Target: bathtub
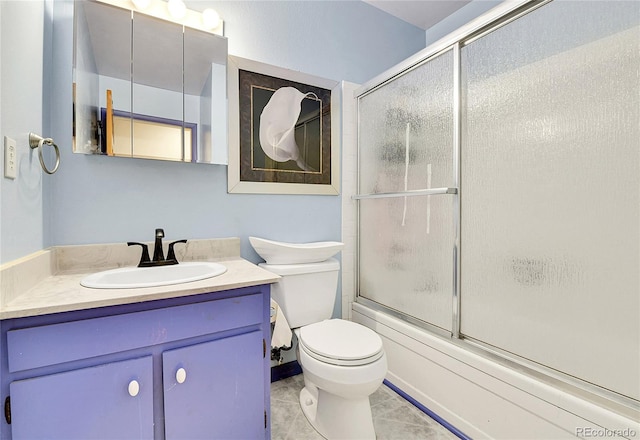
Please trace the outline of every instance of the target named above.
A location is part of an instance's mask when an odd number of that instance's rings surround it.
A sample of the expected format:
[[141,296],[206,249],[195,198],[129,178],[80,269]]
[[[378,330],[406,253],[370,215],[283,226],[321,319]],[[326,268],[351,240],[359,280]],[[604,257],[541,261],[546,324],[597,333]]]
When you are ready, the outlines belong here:
[[390,368],[385,379],[470,438],[523,439],[604,438],[640,439],[640,410],[607,403],[602,397],[588,395],[580,396],[576,390],[564,390],[565,387],[548,379],[542,380],[515,366],[508,366],[470,349],[464,341],[456,342],[435,335],[392,316],[358,303],[351,303],[351,319],[374,330],[382,337]]

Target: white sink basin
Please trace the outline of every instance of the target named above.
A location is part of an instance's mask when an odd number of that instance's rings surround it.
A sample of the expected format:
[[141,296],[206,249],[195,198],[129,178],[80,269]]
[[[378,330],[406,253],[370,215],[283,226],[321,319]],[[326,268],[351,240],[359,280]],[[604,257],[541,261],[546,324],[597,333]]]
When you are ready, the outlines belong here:
[[226,266],[211,262],[185,262],[175,265],[151,267],[127,267],[99,272],[86,277],[79,283],[84,287],[104,289],[136,288],[153,287],[184,283],[200,280],[217,276],[226,272]]
[[300,264],[320,262],[324,261],[333,256],[344,248],[344,243],[331,241],[304,243],[291,243],[281,242],[255,237],[249,237],[250,243],[258,255],[264,259],[267,264]]

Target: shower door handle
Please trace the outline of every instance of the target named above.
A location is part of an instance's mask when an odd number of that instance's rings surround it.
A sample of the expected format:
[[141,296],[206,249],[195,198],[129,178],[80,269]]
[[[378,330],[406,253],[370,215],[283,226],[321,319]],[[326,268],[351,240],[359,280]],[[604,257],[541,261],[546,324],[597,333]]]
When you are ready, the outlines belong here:
[[379,193],[365,194],[361,194],[352,196],[352,200],[372,199],[379,198],[388,198],[399,197],[416,196],[433,195],[454,194],[458,194],[458,188],[450,187],[445,187],[441,188],[424,189],[416,190],[411,190],[399,192]]

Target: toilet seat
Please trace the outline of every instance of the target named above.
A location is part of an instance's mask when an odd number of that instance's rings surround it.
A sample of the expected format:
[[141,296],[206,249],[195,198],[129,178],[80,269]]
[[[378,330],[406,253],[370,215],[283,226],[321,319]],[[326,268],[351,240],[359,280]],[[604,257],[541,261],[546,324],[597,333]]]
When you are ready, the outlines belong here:
[[384,354],[381,337],[370,329],[354,322],[338,319],[331,319],[308,325],[300,328],[298,333],[299,345],[308,355],[320,361],[334,365],[349,366],[356,366],[369,364],[381,358]]

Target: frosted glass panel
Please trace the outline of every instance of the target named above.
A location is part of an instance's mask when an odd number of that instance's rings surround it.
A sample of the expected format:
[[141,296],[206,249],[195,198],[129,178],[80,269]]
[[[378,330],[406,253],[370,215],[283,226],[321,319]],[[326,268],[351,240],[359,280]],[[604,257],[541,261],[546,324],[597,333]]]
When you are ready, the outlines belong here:
[[462,178],[461,331],[468,336],[635,399],[640,399],[640,223],[639,82],[640,2],[573,2],[555,1],[474,42],[462,49],[463,109]]
[[444,329],[451,331],[452,317],[452,305],[453,235],[452,216],[453,204],[450,196],[415,196],[404,198],[367,199],[360,201],[360,264],[359,295]]
[[360,193],[365,194],[452,186],[453,176],[452,150],[453,144],[453,54],[449,51],[401,76],[360,99],[359,104],[360,125],[359,132]]

